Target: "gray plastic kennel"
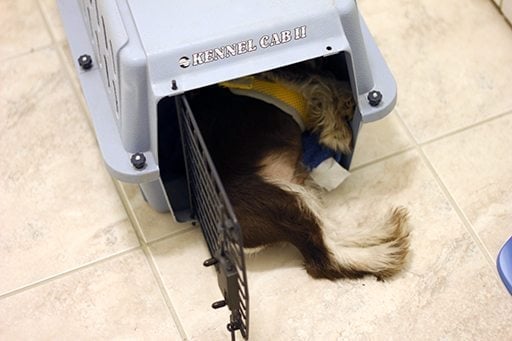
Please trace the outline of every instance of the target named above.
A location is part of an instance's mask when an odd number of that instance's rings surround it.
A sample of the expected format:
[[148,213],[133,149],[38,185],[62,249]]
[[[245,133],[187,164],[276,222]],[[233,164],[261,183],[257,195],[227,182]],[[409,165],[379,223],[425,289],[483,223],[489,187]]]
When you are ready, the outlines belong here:
[[[228,329],[234,338],[237,329],[245,339],[249,334],[249,301],[240,228],[207,151],[187,100],[187,92],[230,80],[321,57],[326,68],[340,79],[349,81],[357,108],[351,123],[354,146],[362,123],[379,120],[391,111],[396,102],[396,84],[384,60],[359,13],[355,0],[269,0],[241,1],[219,0],[215,1],[115,0],[59,0],[59,7],[84,94],[104,160],[112,176],[124,182],[138,183],[148,204],[158,211],[171,211],[179,222],[194,219],[199,221],[212,256],[204,265],[215,265],[223,300],[214,303],[214,307],[228,306],[231,314]],[[350,165],[352,156],[344,156],[340,162],[347,169]]]

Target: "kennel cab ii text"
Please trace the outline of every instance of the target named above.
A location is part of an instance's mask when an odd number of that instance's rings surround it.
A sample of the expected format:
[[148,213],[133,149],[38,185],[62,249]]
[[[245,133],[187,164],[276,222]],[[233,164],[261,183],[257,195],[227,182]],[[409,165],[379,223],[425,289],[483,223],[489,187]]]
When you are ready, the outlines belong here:
[[256,43],[254,39],[249,39],[211,49],[195,53],[193,53],[191,59],[185,56],[179,59],[179,63],[180,67],[185,68],[192,66],[196,66],[244,54],[253,52],[260,48],[265,49],[279,45],[288,43],[294,40],[299,40],[307,38],[307,28],[304,24],[304,26],[297,27],[292,30],[286,30],[279,32],[261,36]]

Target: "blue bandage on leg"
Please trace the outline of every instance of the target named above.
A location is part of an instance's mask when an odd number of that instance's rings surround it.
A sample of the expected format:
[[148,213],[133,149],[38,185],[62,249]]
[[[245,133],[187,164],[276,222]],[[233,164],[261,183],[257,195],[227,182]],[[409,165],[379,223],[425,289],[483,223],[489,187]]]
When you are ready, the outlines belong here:
[[338,153],[326,147],[319,142],[319,136],[311,131],[306,131],[302,133],[303,158],[303,162],[306,167],[310,170],[312,170],[319,166],[322,162],[330,158],[334,158],[338,163],[341,158],[341,153]]
[[311,172],[310,174],[312,179],[321,187],[329,191],[338,187],[349,175],[348,171],[339,165],[341,154],[334,151],[321,144],[320,144],[318,135],[309,131],[302,133],[303,159],[303,163]]

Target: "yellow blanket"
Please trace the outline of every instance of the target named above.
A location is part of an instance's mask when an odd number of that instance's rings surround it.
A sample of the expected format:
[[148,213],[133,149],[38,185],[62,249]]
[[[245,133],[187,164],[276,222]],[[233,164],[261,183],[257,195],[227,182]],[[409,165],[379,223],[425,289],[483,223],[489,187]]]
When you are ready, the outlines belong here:
[[293,117],[301,127],[303,130],[305,122],[307,122],[307,103],[305,98],[299,93],[281,84],[270,81],[259,79],[253,76],[245,77],[220,83],[219,85],[229,89],[234,93],[238,95],[243,95],[259,99],[276,106]]

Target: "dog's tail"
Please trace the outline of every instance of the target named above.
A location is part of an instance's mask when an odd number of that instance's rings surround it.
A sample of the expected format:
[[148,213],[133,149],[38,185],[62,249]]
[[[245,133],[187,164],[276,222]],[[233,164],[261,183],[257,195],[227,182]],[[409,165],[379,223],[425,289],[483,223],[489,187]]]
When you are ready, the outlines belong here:
[[313,238],[327,250],[329,261],[327,267],[325,261],[319,263],[312,259],[307,259],[307,252],[302,252],[306,259],[306,268],[313,277],[325,277],[331,279],[344,277],[355,278],[368,274],[372,274],[381,279],[389,277],[400,271],[406,263],[409,245],[408,213],[405,208],[399,207],[392,210],[386,222],[378,227],[368,227],[354,228],[344,226],[328,215],[314,191],[306,187],[291,183],[275,183],[279,187],[295,196],[302,214],[306,213],[314,217],[321,237],[317,236]]

